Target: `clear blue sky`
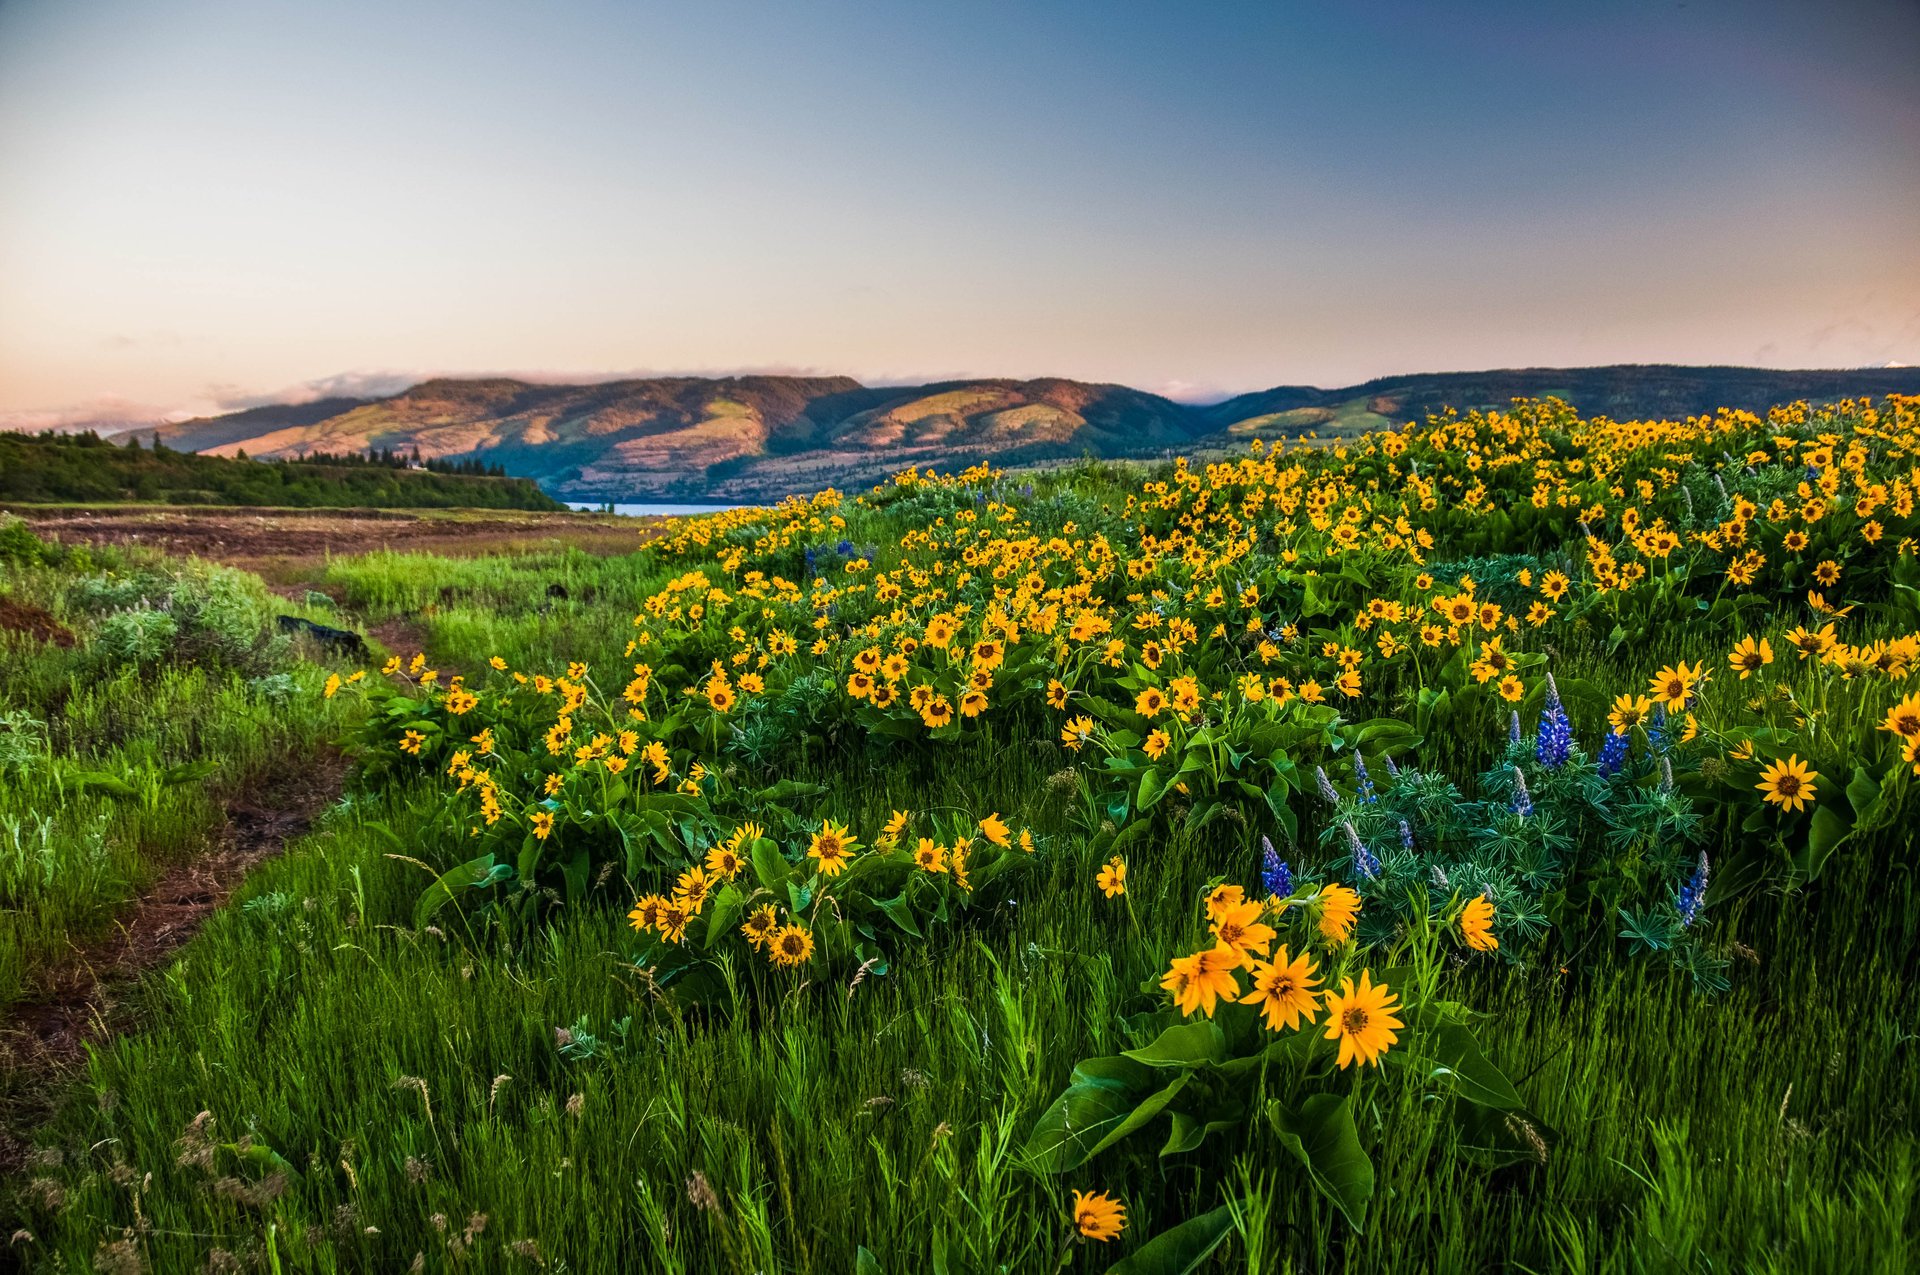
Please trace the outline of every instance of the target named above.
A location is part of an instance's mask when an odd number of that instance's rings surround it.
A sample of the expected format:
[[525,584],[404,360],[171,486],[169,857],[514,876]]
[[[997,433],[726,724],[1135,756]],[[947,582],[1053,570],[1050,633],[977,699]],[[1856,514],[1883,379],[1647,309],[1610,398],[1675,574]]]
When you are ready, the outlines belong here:
[[1434,3],[723,3],[273,3],[269,0],[0,0],[0,413],[122,401],[130,412],[237,402],[327,378],[380,386],[426,372],[818,369],[896,381],[951,374],[1070,375],[1193,395],[1284,383],[1338,384],[1398,371],[1653,360],[1840,367],[1920,357],[1920,4],[1898,2]]

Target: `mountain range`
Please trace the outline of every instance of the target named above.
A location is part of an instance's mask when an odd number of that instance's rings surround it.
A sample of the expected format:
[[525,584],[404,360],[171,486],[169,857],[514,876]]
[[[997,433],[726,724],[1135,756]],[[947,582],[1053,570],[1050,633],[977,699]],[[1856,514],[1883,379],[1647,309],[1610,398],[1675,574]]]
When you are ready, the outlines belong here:
[[1281,386],[1205,404],[1185,403],[1125,386],[1060,379],[971,379],[912,386],[867,386],[851,378],[760,375],[631,379],[581,385],[544,384],[506,378],[432,379],[380,399],[331,398],[295,405],[261,407],[126,432],[179,450],[270,459],[386,448],[431,459],[479,459],[535,481],[555,496],[576,501],[768,499],[833,486],[857,490],[911,465],[957,468],[983,460],[1002,466],[1078,457],[1145,457],[1220,446],[1254,435],[1347,435],[1423,417],[1442,408],[1505,407],[1514,397],[1559,396],[1585,414],[1617,418],[1682,418],[1727,407],[1761,411],[1778,402],[1920,392],[1920,367],[1814,371],[1659,365],[1616,365],[1590,368],[1536,368],[1394,376],[1339,389]]

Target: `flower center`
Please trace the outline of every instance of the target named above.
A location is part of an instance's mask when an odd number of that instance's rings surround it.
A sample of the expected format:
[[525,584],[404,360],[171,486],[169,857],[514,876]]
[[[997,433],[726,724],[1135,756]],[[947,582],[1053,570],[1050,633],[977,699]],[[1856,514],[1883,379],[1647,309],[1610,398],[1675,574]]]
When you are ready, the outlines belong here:
[[1342,1016],[1342,1027],[1345,1034],[1356,1035],[1365,1030],[1369,1021],[1368,1013],[1364,1008],[1352,1007],[1345,1010]]
[[1791,774],[1783,774],[1776,780],[1776,789],[1782,796],[1792,796],[1798,792],[1800,785],[1799,780]]

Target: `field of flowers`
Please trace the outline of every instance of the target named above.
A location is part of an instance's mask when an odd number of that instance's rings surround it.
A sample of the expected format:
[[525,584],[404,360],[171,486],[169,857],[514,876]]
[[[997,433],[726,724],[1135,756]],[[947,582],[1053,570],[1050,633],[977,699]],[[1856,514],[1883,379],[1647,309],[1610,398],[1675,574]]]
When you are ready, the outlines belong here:
[[634,554],[461,561],[385,553],[332,561],[321,583],[361,618],[416,618],[428,649],[298,673],[315,731],[339,732],[357,768],[346,797],[153,982],[149,1027],[102,1047],[14,1190],[15,1250],[54,1270],[455,1269],[730,1271],[1907,1270],[1915,1255],[1920,770],[1920,399],[1659,422],[1584,420],[1550,399],[1331,444],[1261,441],[1217,463],[900,476],[885,487],[684,521]]

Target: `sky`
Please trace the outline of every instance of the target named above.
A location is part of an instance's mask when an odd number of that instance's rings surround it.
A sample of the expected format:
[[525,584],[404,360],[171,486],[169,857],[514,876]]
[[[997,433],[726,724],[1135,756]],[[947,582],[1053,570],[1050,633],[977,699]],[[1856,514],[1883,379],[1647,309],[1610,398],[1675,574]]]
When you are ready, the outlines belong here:
[[1920,5],[1913,0],[1422,3],[915,1],[418,3],[407,0],[0,0],[0,423],[187,414],[332,392],[390,392],[430,374],[513,373],[558,380],[660,372],[819,371],[895,383],[968,375],[1081,377],[1198,399],[1279,384],[1341,385],[1398,372],[1659,361],[1807,368],[1920,361]]

